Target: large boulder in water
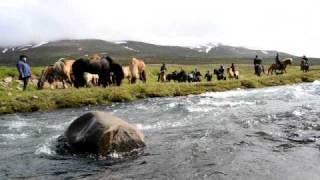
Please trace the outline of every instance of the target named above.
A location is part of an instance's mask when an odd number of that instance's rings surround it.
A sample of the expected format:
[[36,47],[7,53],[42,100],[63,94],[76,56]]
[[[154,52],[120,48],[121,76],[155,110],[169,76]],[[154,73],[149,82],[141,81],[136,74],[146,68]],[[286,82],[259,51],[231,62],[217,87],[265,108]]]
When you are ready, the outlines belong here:
[[124,121],[119,118],[114,116],[110,113],[104,112],[90,112],[81,116],[72,122],[65,132],[65,136],[67,144],[72,152],[79,153],[92,153],[102,155],[106,155],[113,152],[129,152],[134,149],[140,148],[145,146],[144,140],[144,136],[135,126],[128,123]]

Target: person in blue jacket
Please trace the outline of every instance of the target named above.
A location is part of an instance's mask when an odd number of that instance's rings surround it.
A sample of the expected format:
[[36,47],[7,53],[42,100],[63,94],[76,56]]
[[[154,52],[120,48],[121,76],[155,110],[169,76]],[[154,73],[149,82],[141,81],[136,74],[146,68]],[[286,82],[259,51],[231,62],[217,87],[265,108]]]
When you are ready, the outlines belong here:
[[23,82],[23,90],[26,90],[28,83],[29,79],[31,76],[31,69],[28,63],[27,62],[28,57],[24,55],[20,55],[19,59],[16,65],[17,67],[17,69],[19,73],[19,80],[22,80]]

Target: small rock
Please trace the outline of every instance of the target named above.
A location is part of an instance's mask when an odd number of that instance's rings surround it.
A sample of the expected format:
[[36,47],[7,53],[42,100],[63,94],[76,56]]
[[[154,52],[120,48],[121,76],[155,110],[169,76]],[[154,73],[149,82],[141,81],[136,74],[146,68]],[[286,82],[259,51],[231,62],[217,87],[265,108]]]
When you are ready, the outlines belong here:
[[31,82],[31,84],[36,85],[38,84],[38,80],[36,79],[32,79]]
[[10,92],[8,92],[8,96],[12,96],[12,93]]
[[38,99],[40,97],[36,96],[33,96],[34,99]]
[[6,83],[11,83],[13,80],[13,78],[9,76],[9,77],[4,78],[3,82],[4,81]]
[[18,90],[22,90],[22,88],[18,86],[15,88]]

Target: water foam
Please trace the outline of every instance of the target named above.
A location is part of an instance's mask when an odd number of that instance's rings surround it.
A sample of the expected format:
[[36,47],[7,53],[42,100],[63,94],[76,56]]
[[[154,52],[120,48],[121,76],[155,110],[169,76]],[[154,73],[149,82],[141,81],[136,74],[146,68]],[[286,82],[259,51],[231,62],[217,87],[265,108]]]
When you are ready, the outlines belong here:
[[28,137],[29,135],[26,133],[16,134],[10,133],[8,134],[0,134],[0,136],[6,138],[8,140],[13,140],[24,139]]
[[35,149],[35,154],[38,155],[47,155],[51,156],[56,154],[56,153],[53,146],[54,142],[59,136],[60,135],[56,135],[56,136],[51,137],[46,140],[43,144],[38,145],[36,151]]

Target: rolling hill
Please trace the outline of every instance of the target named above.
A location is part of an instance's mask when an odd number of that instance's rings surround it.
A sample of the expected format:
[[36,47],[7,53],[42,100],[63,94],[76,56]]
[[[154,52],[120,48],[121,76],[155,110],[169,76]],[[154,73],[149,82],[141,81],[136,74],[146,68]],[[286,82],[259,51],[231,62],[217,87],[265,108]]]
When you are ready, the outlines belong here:
[[[0,47],[0,65],[14,65],[20,54],[27,54],[30,58],[30,63],[34,66],[41,66],[50,64],[62,57],[68,57],[79,58],[88,56],[89,54],[98,53],[102,55],[109,55],[121,63],[126,63],[131,57],[136,57],[145,59],[147,63],[180,63],[184,64],[207,63],[219,63],[227,60],[234,61],[238,63],[244,63],[251,62],[253,57],[257,54],[260,56],[270,60],[274,58],[276,51],[254,50],[242,47],[236,47],[219,44],[215,44],[211,43],[192,47],[168,46],[159,45],[135,41],[123,41],[113,42],[95,39],[85,39],[83,40],[63,40],[48,42],[43,42],[38,44],[34,44],[11,47]],[[295,56],[285,53],[279,53],[283,57],[293,57]]]

